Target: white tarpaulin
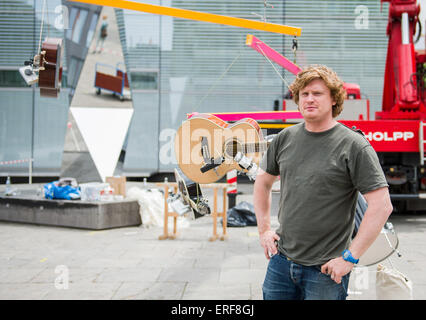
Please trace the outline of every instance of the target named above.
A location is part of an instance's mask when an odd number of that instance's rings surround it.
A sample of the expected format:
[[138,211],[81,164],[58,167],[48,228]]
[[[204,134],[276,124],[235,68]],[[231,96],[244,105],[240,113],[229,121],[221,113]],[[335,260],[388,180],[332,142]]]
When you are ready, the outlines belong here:
[[[158,189],[143,189],[136,187],[131,187],[127,192],[127,198],[132,199],[138,200],[140,207],[140,213],[142,221],[142,226],[145,227],[157,226],[158,227],[164,225],[164,194]],[[187,218],[183,217],[178,217],[177,223],[177,227],[184,228],[189,226],[189,222]],[[172,221],[169,221],[169,227],[173,227]],[[169,219],[173,219],[173,217],[169,217]],[[170,205],[169,210],[170,212]]]

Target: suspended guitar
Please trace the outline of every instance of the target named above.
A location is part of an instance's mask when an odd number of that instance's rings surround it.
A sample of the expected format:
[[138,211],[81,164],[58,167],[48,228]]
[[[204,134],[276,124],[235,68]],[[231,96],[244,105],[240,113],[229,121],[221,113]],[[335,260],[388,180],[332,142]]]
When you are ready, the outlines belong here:
[[39,68],[39,79],[38,83],[40,88],[40,95],[47,97],[57,97],[60,90],[62,74],[61,57],[62,38],[46,38],[42,44],[41,55],[40,53],[41,68]]
[[199,183],[212,183],[220,179],[229,171],[235,169],[239,171],[248,173],[256,169],[268,144],[264,139],[258,123],[254,120],[249,118],[243,119],[235,123],[230,124],[213,115],[207,114],[198,114],[183,122],[176,134],[175,141],[175,153],[178,164],[183,173],[192,180]]
[[40,53],[34,56],[34,58],[28,61],[25,61],[25,67],[20,68],[19,70],[25,81],[30,85],[37,83],[40,89],[40,95],[46,97],[57,97],[60,90],[62,75],[62,66],[61,62],[62,50],[62,38],[46,38],[41,47]]

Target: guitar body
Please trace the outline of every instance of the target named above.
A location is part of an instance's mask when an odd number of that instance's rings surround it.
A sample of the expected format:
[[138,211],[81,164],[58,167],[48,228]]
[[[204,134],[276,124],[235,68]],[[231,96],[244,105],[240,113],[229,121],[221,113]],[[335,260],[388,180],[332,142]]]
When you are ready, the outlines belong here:
[[40,95],[47,97],[57,97],[60,89],[60,84],[62,73],[61,58],[61,54],[62,38],[46,38],[42,44],[41,51],[44,54],[41,54],[41,63],[42,68],[39,72],[39,79],[38,83],[40,88]]
[[[175,141],[175,153],[179,166],[184,174],[193,181],[200,183],[213,183],[220,179],[229,171],[234,169],[245,172],[248,171],[241,167],[234,159],[238,151],[241,152],[258,165],[262,157],[263,153],[253,147],[249,148],[246,146],[260,144],[264,140],[259,126],[255,120],[247,118],[239,121],[233,124],[229,124],[215,116],[207,114],[199,114],[183,122],[176,134]],[[209,159],[219,160],[222,156],[224,161],[218,166],[205,172],[200,171],[207,164]]]

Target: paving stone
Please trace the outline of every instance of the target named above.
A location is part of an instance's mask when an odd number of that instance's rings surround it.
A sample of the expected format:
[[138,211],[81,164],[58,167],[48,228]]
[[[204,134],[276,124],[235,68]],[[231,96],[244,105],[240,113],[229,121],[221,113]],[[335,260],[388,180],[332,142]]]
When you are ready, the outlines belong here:
[[158,278],[162,269],[160,268],[144,268],[135,267],[131,268],[107,268],[103,270],[95,280],[98,283],[104,283],[131,282],[138,283],[136,282],[156,281]]
[[108,300],[112,298],[118,289],[121,283],[88,283],[85,282],[81,283],[70,283],[67,289],[57,289],[54,287],[42,298],[45,300]]
[[262,289],[263,281],[260,283],[254,283],[250,284],[251,300],[263,300],[263,294]]
[[112,298],[112,299],[117,300],[177,300],[181,299],[185,288],[186,284],[185,282],[140,282],[136,283],[132,282],[124,282],[119,288]]
[[45,270],[45,268],[21,268],[17,269],[11,268],[13,269],[1,269],[0,272],[0,284],[11,284],[22,283],[28,283],[33,279],[39,274]]
[[171,267],[169,268],[164,268],[161,273],[158,279],[159,282],[168,282],[173,281],[181,282],[185,282],[210,283],[218,283],[219,279],[220,268],[185,268]]
[[[206,217],[191,222],[188,228],[177,229],[180,234],[176,239],[157,240],[164,230],[160,227],[129,227],[100,231],[0,222],[0,299],[178,299],[251,299],[255,300],[262,299],[262,286],[268,262],[265,258],[260,244],[256,227],[228,228],[228,238],[224,241],[209,241],[212,231],[212,218]],[[396,215],[391,217],[400,242],[399,247],[402,257],[392,256],[390,260],[395,268],[407,276],[413,283],[414,299],[426,299],[426,274],[424,270],[426,255],[423,244],[426,239],[426,219],[420,215]],[[349,285],[350,293],[348,299],[376,299],[375,282],[376,265],[368,268],[368,285],[366,289],[357,287],[356,277],[351,276]],[[65,265],[69,271],[69,287],[66,291],[55,288],[55,281],[60,274],[54,272],[58,265]],[[276,216],[271,216],[272,229],[278,227]],[[217,229],[220,235],[222,225],[218,222]],[[383,261],[383,265],[390,266],[389,261]],[[239,189],[245,190],[242,184]]]
[[219,283],[211,284],[189,283],[186,288],[182,298],[184,300],[248,300],[251,298],[250,293],[250,286],[247,284],[229,284]]
[[151,268],[155,267],[164,268],[176,267],[183,268],[191,268],[195,267],[196,259],[190,258],[182,258],[178,259],[172,258],[166,259],[163,257],[158,257],[154,256],[149,258],[144,258],[139,262],[138,267],[145,268]]
[[59,267],[48,267],[41,272],[36,275],[31,281],[31,283],[46,283],[54,285],[56,279],[58,279],[63,276],[67,276],[69,283],[85,283],[90,284],[95,282],[96,280],[105,269],[104,267],[98,268],[91,268],[69,267],[64,264],[65,268]]
[[235,268],[230,269],[222,269],[220,275],[220,283],[246,283],[248,284],[253,283],[263,283],[264,278],[266,273],[266,269],[255,269]]
[[0,284],[0,300],[42,300],[52,288],[53,284],[37,284],[29,283],[21,284],[23,283],[16,284],[16,283],[12,286],[5,284]]

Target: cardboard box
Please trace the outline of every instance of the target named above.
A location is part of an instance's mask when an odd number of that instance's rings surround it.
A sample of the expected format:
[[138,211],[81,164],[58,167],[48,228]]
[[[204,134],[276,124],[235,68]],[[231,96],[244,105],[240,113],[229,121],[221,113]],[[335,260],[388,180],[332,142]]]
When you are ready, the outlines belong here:
[[112,177],[106,177],[106,182],[110,184],[111,188],[115,189],[114,190],[114,195],[122,195],[124,198],[126,195],[126,177],[124,176],[114,176]]

